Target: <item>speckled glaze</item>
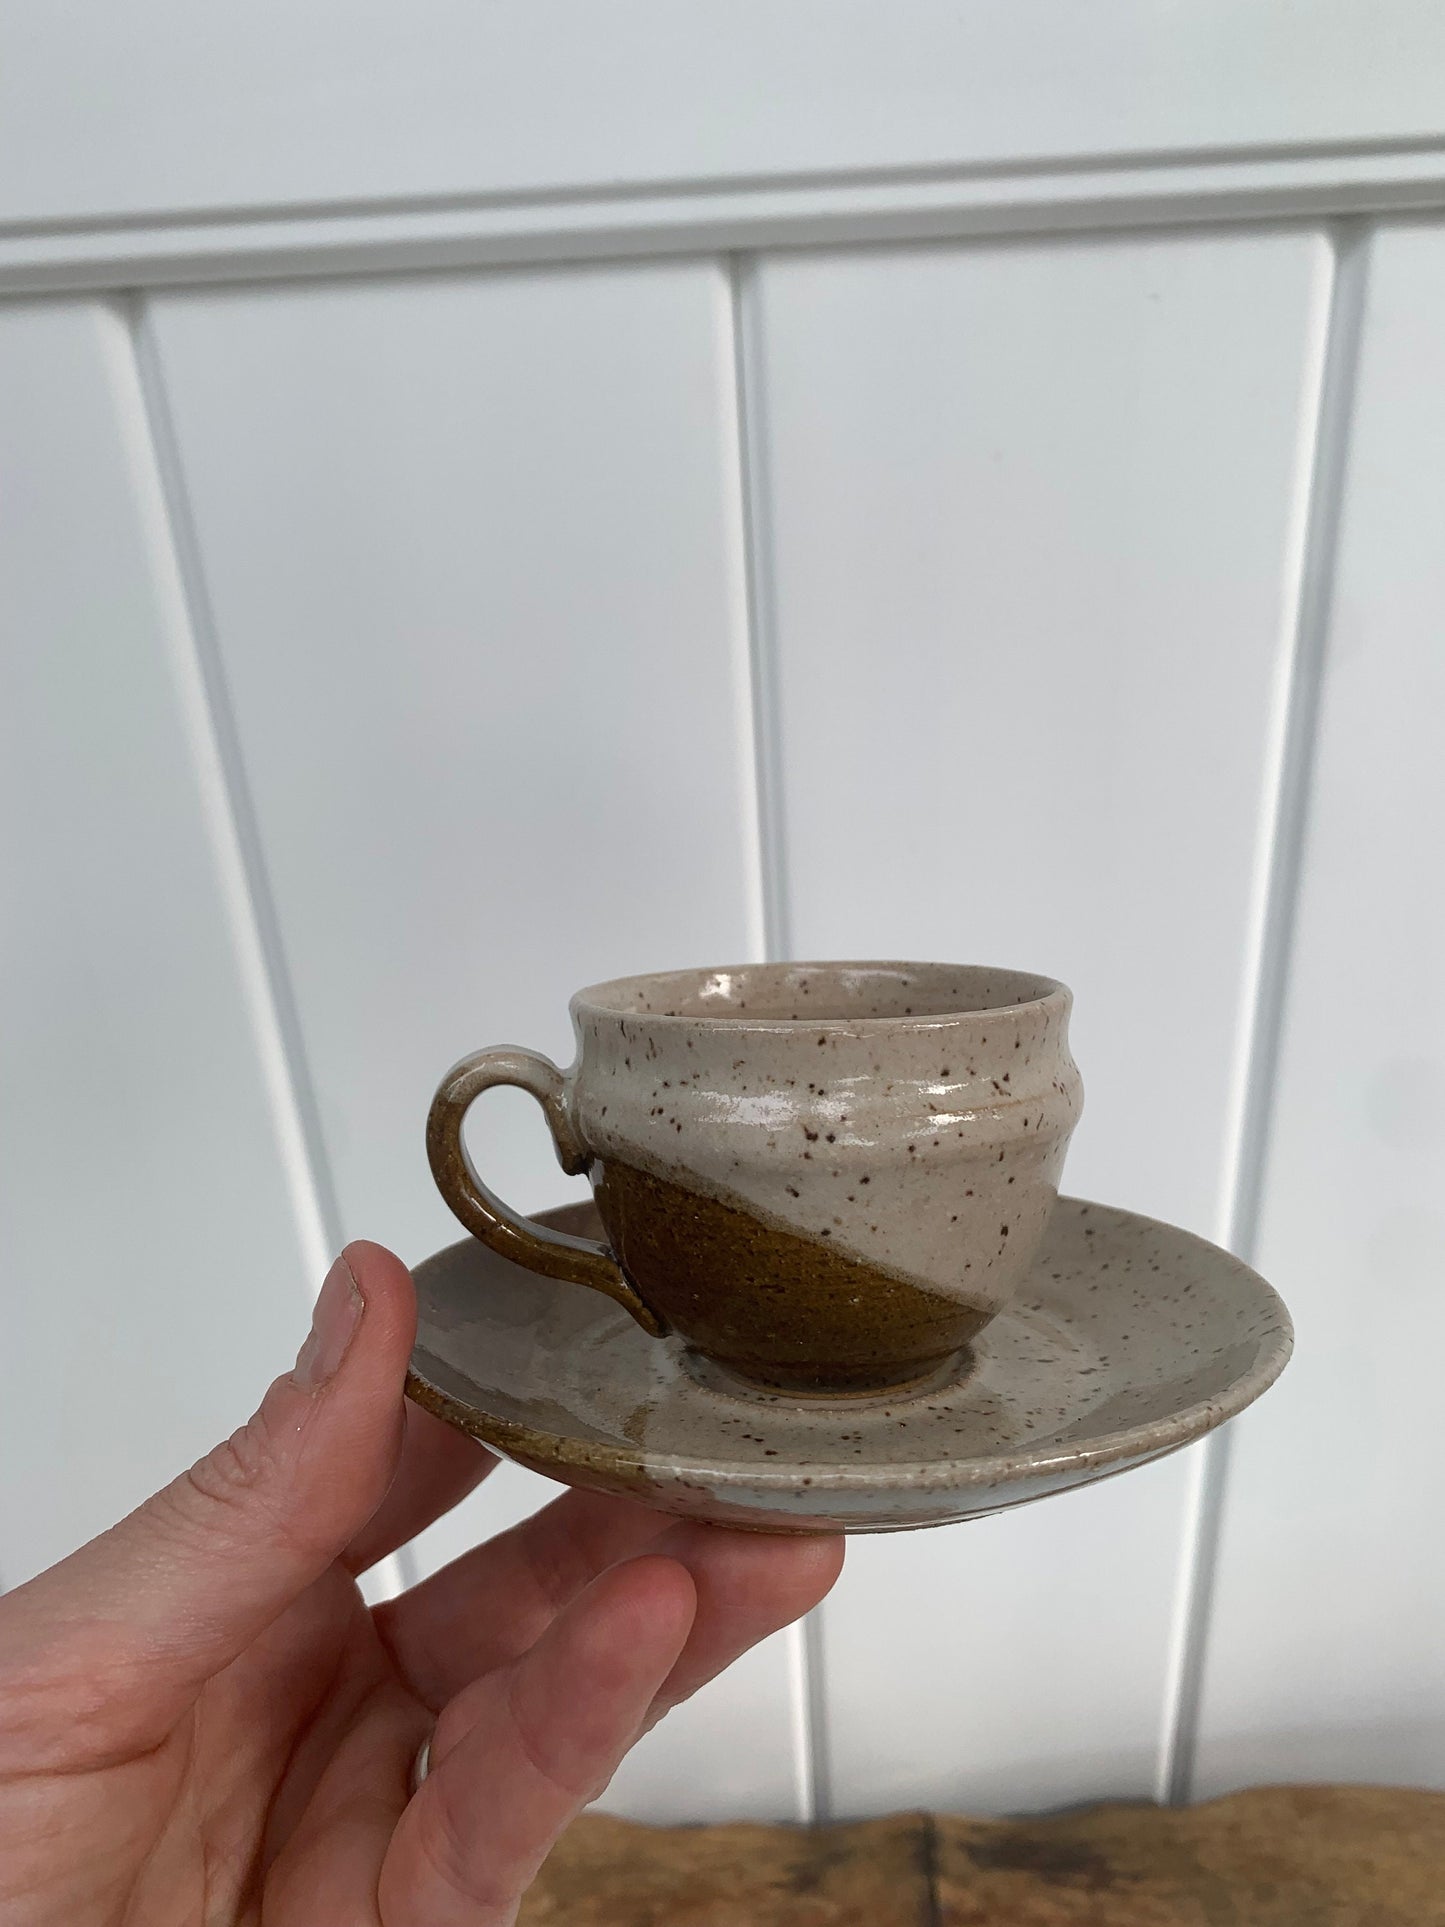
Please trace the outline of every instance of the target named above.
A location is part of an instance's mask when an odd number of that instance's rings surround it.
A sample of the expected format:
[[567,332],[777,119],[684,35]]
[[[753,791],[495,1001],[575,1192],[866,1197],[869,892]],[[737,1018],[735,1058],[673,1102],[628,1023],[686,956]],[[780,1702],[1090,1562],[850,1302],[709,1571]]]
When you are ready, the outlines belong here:
[[[672,1337],[656,1343],[606,1300],[527,1273],[469,1239],[426,1260],[416,1271],[420,1320],[408,1391],[412,1398],[513,1459],[556,1480],[633,1497],[662,1510],[733,1526],[775,1532],[902,1530],[976,1517],[1092,1482],[1178,1449],[1240,1411],[1271,1384],[1288,1359],[1293,1337],[1287,1310],[1266,1282],[1228,1254],[1190,1234],[1133,1214],[1065,1198],[1058,1201],[1044,1242],[1017,1295],[980,1333],[967,1358],[916,1391],[839,1403],[784,1396],[742,1386]],[[545,1213],[543,1223],[561,1235],[586,1236],[598,1228],[591,1205]]]
[[[625,1304],[649,1331],[674,1330],[721,1368],[777,1390],[852,1395],[922,1380],[948,1362],[1008,1301],[1043,1236],[1083,1091],[1068,1048],[1069,993],[1058,983],[1017,972],[937,964],[822,963],[706,969],[619,980],[580,991],[571,1003],[578,1057],[566,1074],[528,1052],[486,1051],[462,1061],[441,1085],[428,1129],[436,1180],[461,1221],[501,1254],[550,1276],[590,1284]],[[460,1141],[461,1116],[476,1093],[495,1081],[521,1083],[544,1103],[565,1169],[590,1173],[607,1245],[538,1230],[511,1216],[470,1171]]]

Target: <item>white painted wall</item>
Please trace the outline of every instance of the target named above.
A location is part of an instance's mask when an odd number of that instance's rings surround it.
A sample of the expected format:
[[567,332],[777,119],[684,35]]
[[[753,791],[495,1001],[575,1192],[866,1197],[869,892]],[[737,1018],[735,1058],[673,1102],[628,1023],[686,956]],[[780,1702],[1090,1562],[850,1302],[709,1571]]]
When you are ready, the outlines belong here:
[[[1006,1809],[1320,1776],[1445,1784],[1445,1588],[1432,1369],[1445,1335],[1440,696],[1445,500],[1445,45],[1436,7],[1263,1],[1184,18],[1107,0],[1084,33],[1062,3],[918,7],[909,36],[876,0],[802,8],[418,8],[302,6],[225,25],[157,0],[114,7],[81,44],[60,10],[15,0],[0,119],[0,1425],[0,1578],[13,1583],[91,1533],[234,1425],[293,1348],[327,1253],[345,1235],[379,1236],[416,1258],[452,1234],[426,1173],[419,1127],[438,1071],[463,1048],[502,1035],[565,1053],[567,991],[599,975],[727,955],[907,952],[1023,963],[1070,979],[1090,1104],[1069,1168],[1074,1187],[1180,1220],[1255,1257],[1296,1309],[1300,1354],[1278,1391],[1207,1449],[1029,1512],[935,1533],[861,1542],[818,1624],[764,1648],[646,1741],[608,1798],[651,1819],[876,1811],[920,1803]],[[486,1169],[523,1205],[566,1196],[533,1111],[501,1095],[476,1120]],[[537,1503],[544,1482],[507,1470],[413,1551],[422,1570]]]

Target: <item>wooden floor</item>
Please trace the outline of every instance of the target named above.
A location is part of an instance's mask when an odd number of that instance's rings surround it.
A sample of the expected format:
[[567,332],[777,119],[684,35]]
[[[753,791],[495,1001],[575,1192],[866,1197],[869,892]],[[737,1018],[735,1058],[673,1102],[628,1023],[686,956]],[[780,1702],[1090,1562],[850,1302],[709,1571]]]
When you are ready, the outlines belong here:
[[806,1830],[743,1824],[691,1829],[655,1829],[595,1814],[583,1815],[556,1849],[522,1910],[518,1927],[892,1927],[1439,1927],[1445,1920],[1445,1794],[1375,1788],[1261,1788],[1186,1810],[1130,1805],[1099,1806],[1042,1819],[997,1822],[921,1813]]

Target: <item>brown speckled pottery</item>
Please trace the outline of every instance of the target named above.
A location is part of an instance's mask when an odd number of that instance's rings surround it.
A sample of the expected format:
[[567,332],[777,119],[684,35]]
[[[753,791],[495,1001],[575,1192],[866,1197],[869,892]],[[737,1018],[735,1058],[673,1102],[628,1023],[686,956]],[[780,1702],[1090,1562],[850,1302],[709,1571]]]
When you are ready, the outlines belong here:
[[[1273,1289],[1240,1262],[1195,1236],[1134,1214],[1066,1198],[1058,1200],[1042,1246],[1013,1299],[978,1334],[965,1357],[916,1390],[834,1402],[765,1392],[702,1364],[676,1337],[652,1340],[614,1303],[523,1269],[468,1238],[417,1267],[420,1326],[407,1389],[412,1398],[517,1461],[555,1479],[636,1498],[662,1510],[755,1530],[872,1532],[941,1524],[988,1513],[1093,1482],[1178,1449],[1241,1410],[1273,1382],[1291,1351],[1291,1321]],[[600,1226],[588,1204],[547,1212],[539,1222],[556,1234],[591,1237]]]
[[[619,1301],[654,1336],[674,1331],[717,1369],[781,1392],[858,1397],[944,1373],[1008,1300],[1040,1247],[1083,1092],[1068,1046],[1069,991],[1051,980],[1012,971],[938,964],[814,963],[695,970],[619,980],[578,992],[571,1007],[579,1054],[567,1073],[529,1051],[493,1048],[463,1059],[442,1083],[428,1122],[428,1149],[438,1186],[461,1222],[500,1255],[548,1277],[588,1285]],[[498,1083],[520,1084],[543,1103],[564,1169],[589,1172],[607,1242],[568,1236],[512,1215],[476,1176],[462,1147],[461,1120],[477,1094]]]

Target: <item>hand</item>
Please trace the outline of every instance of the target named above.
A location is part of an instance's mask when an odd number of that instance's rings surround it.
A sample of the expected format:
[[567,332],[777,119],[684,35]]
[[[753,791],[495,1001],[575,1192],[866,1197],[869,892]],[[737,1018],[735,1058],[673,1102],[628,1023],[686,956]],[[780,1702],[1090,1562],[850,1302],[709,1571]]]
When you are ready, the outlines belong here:
[[[569,1818],[601,1790],[638,1735],[752,1644],[815,1605],[838,1574],[841,1540],[776,1539],[675,1522],[627,1501],[574,1491],[390,1603],[368,1611],[354,1578],[455,1504],[495,1463],[485,1450],[401,1399],[416,1317],[411,1277],[392,1254],[355,1243],[330,1271],[294,1371],[275,1382],[249,1424],[125,1521],[0,1602],[0,1919],[18,1927],[501,1927]],[[412,1794],[411,1767],[429,1736],[431,1773]]]

